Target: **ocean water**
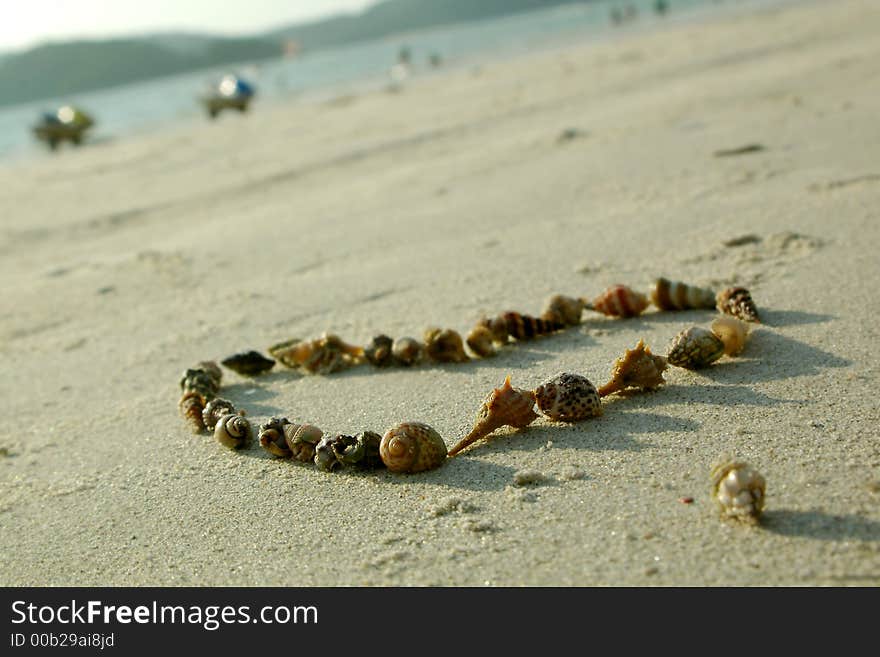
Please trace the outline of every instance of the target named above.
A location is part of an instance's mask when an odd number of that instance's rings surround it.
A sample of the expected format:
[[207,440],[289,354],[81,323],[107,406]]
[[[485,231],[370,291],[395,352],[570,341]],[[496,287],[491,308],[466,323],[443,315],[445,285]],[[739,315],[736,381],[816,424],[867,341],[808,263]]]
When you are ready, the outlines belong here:
[[[660,17],[654,10],[655,0],[608,0],[600,2],[580,3],[494,19],[447,26],[339,48],[302,53],[298,56],[192,72],[59,98],[0,108],[0,161],[8,162],[25,157],[51,157],[44,144],[36,141],[30,129],[41,114],[69,102],[92,114],[97,122],[84,143],[122,139],[133,134],[158,130],[171,123],[183,120],[208,120],[198,99],[207,82],[227,72],[235,72],[254,84],[258,92],[250,111],[258,114],[260,107],[293,99],[309,103],[342,94],[378,88],[391,82],[389,75],[402,47],[408,48],[411,55],[410,76],[428,75],[437,70],[474,65],[488,59],[575,42],[608,38],[629,31],[652,28],[664,23],[687,21],[748,6],[779,4],[782,0],[666,0],[670,10]],[[629,4],[636,9],[635,18],[616,25],[610,15],[614,8],[621,10]],[[429,62],[432,54],[440,57],[441,65],[435,69]]]

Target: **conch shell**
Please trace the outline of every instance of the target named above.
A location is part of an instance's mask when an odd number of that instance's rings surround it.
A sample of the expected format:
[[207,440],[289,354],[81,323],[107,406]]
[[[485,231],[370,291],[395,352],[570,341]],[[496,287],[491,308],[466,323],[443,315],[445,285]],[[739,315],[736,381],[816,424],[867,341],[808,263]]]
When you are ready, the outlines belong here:
[[716,300],[716,293],[711,290],[667,279],[662,277],[657,279],[651,292],[651,299],[655,306],[662,310],[711,309],[715,308]]
[[511,384],[509,375],[501,388],[494,389],[486,398],[477,414],[476,421],[472,430],[449,450],[449,456],[453,456],[476,441],[488,435],[496,429],[506,425],[518,428],[525,427],[539,417],[534,410],[535,398],[534,392],[515,388]]
[[598,389],[598,396],[603,397],[618,392],[630,387],[637,387],[643,390],[651,390],[655,389],[665,382],[662,375],[663,371],[667,369],[668,365],[665,357],[652,354],[650,349],[640,339],[635,348],[631,350],[626,350],[625,354],[616,360],[613,367],[611,380],[606,384]]

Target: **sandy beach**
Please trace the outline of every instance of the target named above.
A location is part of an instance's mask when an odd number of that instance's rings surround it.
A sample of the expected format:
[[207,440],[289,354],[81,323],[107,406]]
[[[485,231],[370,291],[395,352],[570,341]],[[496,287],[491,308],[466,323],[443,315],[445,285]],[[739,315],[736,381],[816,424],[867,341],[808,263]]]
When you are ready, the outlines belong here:
[[[5,418],[0,436],[0,585],[219,586],[877,586],[880,582],[880,359],[876,356],[880,241],[880,5],[872,0],[841,0],[747,9],[715,18],[549,50],[409,80],[400,89],[254,109],[249,113],[0,165],[0,351]],[[420,336],[431,325],[466,333],[480,318],[511,309],[536,316],[553,293],[591,298],[617,282],[646,293],[659,275],[709,288],[747,286],[762,315],[744,352],[698,371],[670,367],[658,391],[605,397],[603,416],[567,425],[540,418],[523,430],[504,428],[434,470],[417,474],[321,470],[270,456],[256,442],[238,453],[188,430],[177,409],[181,373],[196,363],[328,331],[361,346],[377,334]],[[222,392],[257,425],[276,415],[336,433],[383,432],[407,419],[429,423],[450,446],[469,431],[484,397],[510,375],[513,385],[530,390],[561,370],[606,383],[614,361],[641,339],[657,354],[685,327],[710,325],[715,311],[660,312],[652,307],[635,319],[617,319],[586,311],[580,324],[551,336],[505,345],[494,358],[378,370],[366,365],[321,377],[280,366],[254,379],[224,369]],[[766,478],[766,509],[756,526],[722,520],[710,494],[710,467],[725,452],[746,460]]]

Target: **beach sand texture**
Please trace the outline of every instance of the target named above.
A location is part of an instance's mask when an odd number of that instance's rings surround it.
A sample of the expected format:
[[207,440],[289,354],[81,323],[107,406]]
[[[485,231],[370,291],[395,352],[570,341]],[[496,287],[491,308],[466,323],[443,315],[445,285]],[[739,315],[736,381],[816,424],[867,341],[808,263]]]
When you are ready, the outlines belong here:
[[[874,586],[880,583],[880,370],[878,366],[880,247],[880,5],[872,0],[841,0],[756,9],[592,44],[575,45],[410,81],[401,91],[367,93],[322,104],[295,103],[146,135],[6,165],[0,171],[0,348],[4,421],[0,433],[0,583],[7,585],[225,585]],[[540,419],[522,431],[503,429],[435,470],[420,474],[335,472],[273,459],[256,444],[238,454],[187,430],[177,411],[180,374],[199,361],[330,331],[361,345],[378,333],[418,336],[432,324],[465,332],[483,315],[512,309],[537,315],[552,292],[591,297],[617,282],[646,291],[657,275],[715,288],[735,284],[749,287],[763,317],[744,353],[697,372],[672,367],[658,392],[606,398],[603,416],[570,425]],[[377,371],[368,365],[328,376],[303,375],[281,367],[252,380],[225,370],[223,394],[248,411],[255,425],[279,414],[341,433],[384,431],[404,419],[427,422],[451,445],[469,430],[481,401],[509,375],[516,387],[533,388],[558,371],[573,371],[605,384],[614,360],[641,338],[658,354],[684,327],[710,324],[712,311],[650,312],[626,321],[586,312],[582,324],[557,335],[506,347],[493,359]],[[725,451],[751,462],[767,479],[767,505],[761,526],[722,523],[709,495],[709,467]],[[726,157],[716,153],[751,144],[764,148]],[[754,234],[738,247],[723,243]]]

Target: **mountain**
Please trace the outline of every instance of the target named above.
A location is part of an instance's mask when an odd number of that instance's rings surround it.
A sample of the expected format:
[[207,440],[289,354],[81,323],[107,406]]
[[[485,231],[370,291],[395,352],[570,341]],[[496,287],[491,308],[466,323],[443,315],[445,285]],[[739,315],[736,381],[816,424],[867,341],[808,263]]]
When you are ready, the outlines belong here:
[[94,90],[152,78],[227,64],[261,60],[280,56],[285,42],[294,41],[307,51],[380,38],[397,33],[574,3],[582,3],[587,0],[385,0],[358,14],[338,16],[305,24],[297,24],[249,38],[225,38],[201,34],[171,33],[142,37],[105,40],[88,40],[44,44],[22,52],[0,54],[0,106]]

